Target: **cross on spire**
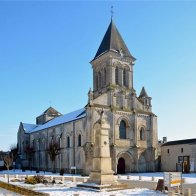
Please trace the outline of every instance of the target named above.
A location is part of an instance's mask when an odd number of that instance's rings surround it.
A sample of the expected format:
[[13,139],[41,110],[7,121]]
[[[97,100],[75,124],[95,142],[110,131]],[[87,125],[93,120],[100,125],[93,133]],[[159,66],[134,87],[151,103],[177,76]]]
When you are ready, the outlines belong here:
[[113,8],[114,8],[112,4],[111,6],[111,11],[110,9],[111,17],[112,20],[114,13]]

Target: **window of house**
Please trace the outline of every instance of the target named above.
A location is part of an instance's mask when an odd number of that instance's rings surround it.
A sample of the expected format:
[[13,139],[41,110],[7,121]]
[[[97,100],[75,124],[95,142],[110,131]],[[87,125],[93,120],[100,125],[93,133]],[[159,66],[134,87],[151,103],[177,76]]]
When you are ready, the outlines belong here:
[[145,134],[144,127],[141,127],[139,133],[140,140],[145,140]]
[[70,137],[68,135],[67,140],[67,147],[70,148]]
[[119,73],[118,67],[116,67],[115,72],[115,83],[118,84],[119,82],[118,71]]
[[170,152],[170,150],[168,148],[167,151],[168,155]]
[[81,146],[81,134],[79,134],[78,137],[78,146]]
[[126,124],[124,120],[123,119],[120,123],[119,130],[119,138],[122,139],[126,139]]
[[183,153],[183,148],[181,148],[181,153]]

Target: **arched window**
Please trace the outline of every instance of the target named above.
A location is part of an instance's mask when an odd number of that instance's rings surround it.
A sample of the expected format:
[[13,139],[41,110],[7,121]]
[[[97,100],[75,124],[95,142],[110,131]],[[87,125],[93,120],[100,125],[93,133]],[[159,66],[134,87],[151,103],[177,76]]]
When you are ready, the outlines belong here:
[[106,83],[106,68],[104,68],[103,73],[103,84],[105,87]]
[[126,70],[124,68],[123,73],[123,85],[126,86],[127,86],[126,75]]
[[139,132],[140,140],[145,140],[145,136],[144,127],[141,127]]
[[99,84],[98,74],[96,72],[96,79],[95,83],[97,84],[95,84],[96,88],[95,86],[96,90],[100,87],[98,86]]
[[79,134],[78,137],[78,146],[81,146],[81,134]]
[[40,137],[37,141],[38,143],[38,150],[40,151],[41,150],[42,142],[41,138]]
[[68,135],[67,140],[67,148],[70,148],[70,137]]
[[57,137],[57,144],[59,150],[61,147],[61,137],[59,137],[61,136]]
[[119,73],[118,67],[116,67],[115,72],[115,83],[118,84],[119,82],[118,71]]
[[119,138],[122,139],[126,139],[126,124],[124,120],[123,119],[120,123],[119,132]]
[[36,149],[36,142],[34,138],[33,143],[33,147],[35,151]]
[[44,150],[45,150],[46,140],[44,139],[43,138],[42,143],[41,149]]
[[22,149],[25,150],[25,142],[23,140],[22,145]]
[[101,72],[99,72],[98,75],[98,88],[100,89],[102,86],[101,76]]

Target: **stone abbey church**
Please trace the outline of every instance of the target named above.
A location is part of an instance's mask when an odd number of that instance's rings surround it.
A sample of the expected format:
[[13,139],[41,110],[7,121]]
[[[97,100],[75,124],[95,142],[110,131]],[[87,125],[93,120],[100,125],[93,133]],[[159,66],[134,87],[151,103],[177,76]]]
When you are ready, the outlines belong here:
[[[133,86],[133,68],[135,60],[127,47],[115,25],[112,19],[95,56],[91,62],[93,73],[93,89],[88,91],[88,102],[85,107],[76,111],[63,115],[51,107],[49,108],[36,118],[36,124],[20,123],[18,134],[18,145],[20,157],[20,163],[22,167],[31,167],[35,169],[48,171],[52,170],[53,165],[48,152],[48,146],[55,141],[58,145],[59,154],[55,157],[55,167],[57,171],[64,169],[67,173],[72,168],[76,168],[77,173],[89,174],[92,169],[92,161],[95,143],[96,143],[96,128],[95,124],[99,121],[101,112],[105,117],[105,122],[109,128],[109,138],[110,154],[112,162],[112,168],[115,173],[138,172],[145,172],[156,171],[157,167],[157,149],[158,145],[157,132],[157,116],[152,113],[151,97],[149,97],[144,87],[143,87],[138,97]],[[30,153],[27,148],[33,149]]]

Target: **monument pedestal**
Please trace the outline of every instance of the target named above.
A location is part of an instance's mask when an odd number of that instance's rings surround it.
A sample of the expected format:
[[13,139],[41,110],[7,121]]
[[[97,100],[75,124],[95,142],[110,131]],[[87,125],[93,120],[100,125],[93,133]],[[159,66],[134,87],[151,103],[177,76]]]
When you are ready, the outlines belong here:
[[114,172],[112,169],[111,159],[110,154],[109,137],[109,133],[110,127],[103,117],[103,110],[100,115],[100,119],[96,122],[94,126],[95,136],[95,143],[93,153],[93,168],[90,174],[90,178],[88,179],[87,183],[84,183],[77,186],[81,187],[92,188],[97,190],[101,190],[105,189],[110,190],[108,189],[114,190],[125,189],[126,185],[127,184],[122,184],[118,183],[114,176]]

